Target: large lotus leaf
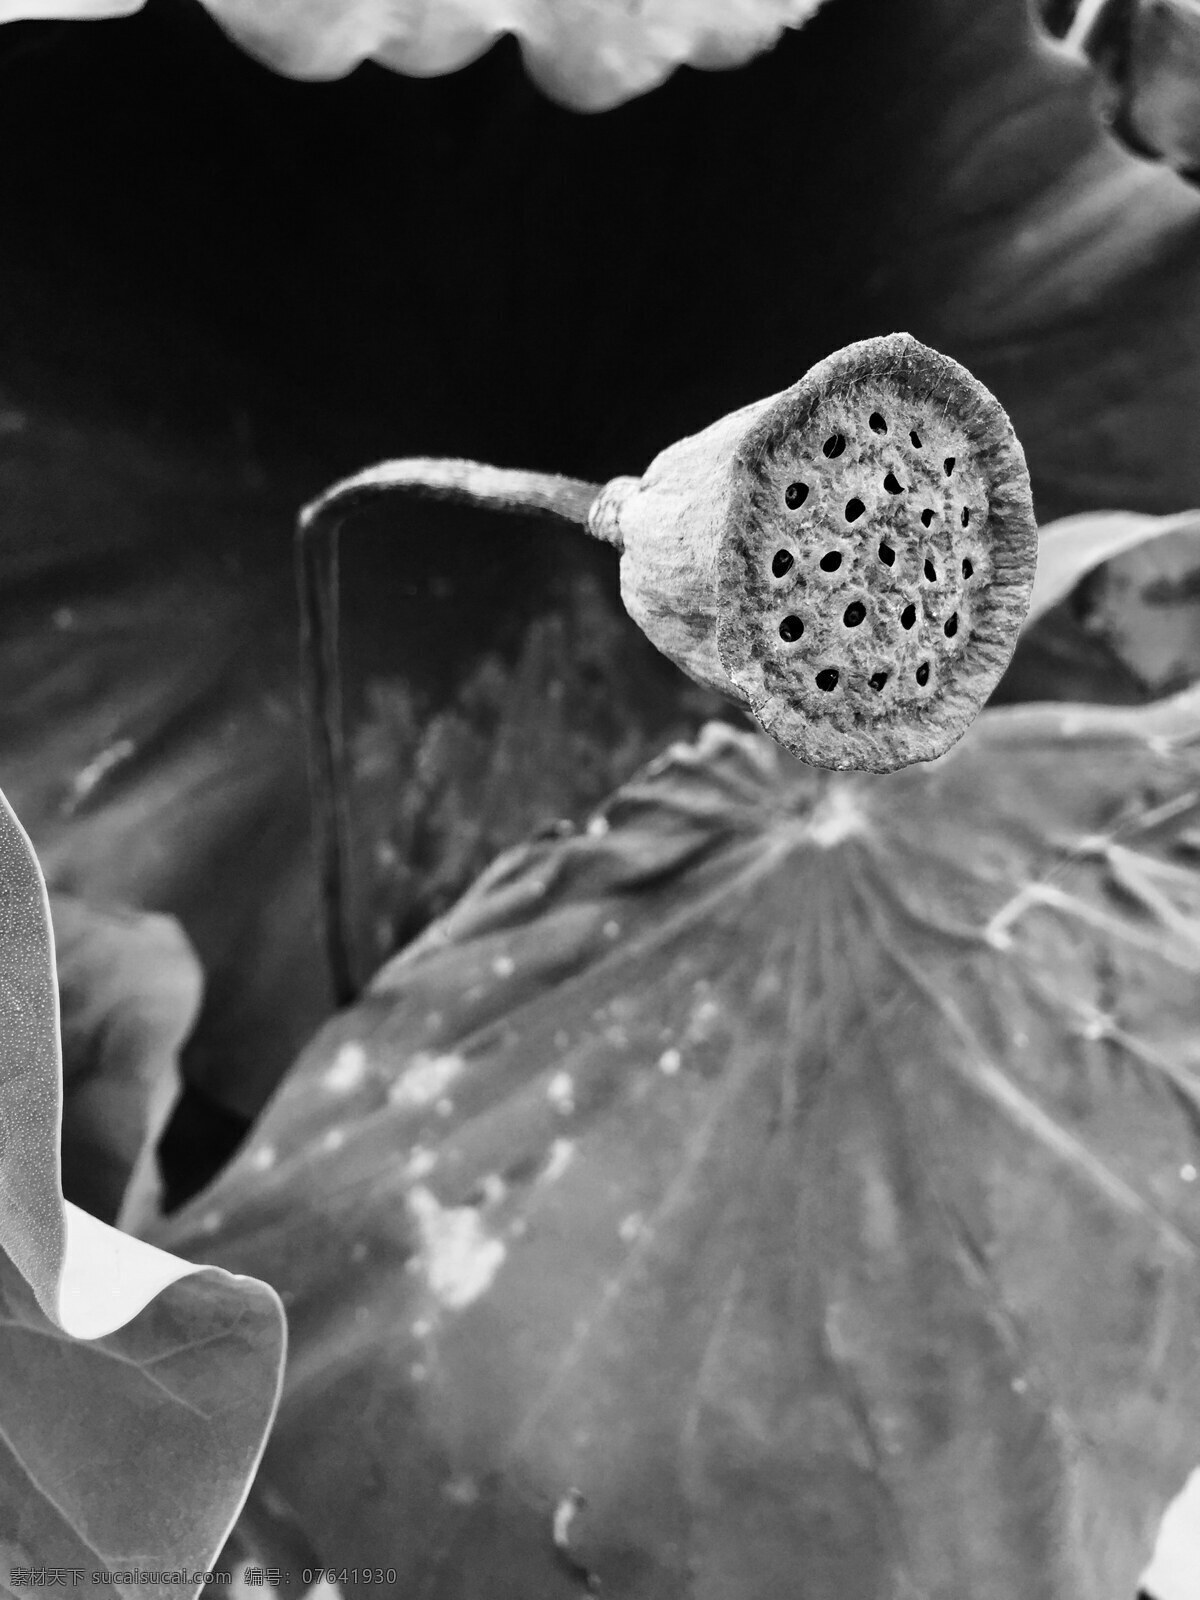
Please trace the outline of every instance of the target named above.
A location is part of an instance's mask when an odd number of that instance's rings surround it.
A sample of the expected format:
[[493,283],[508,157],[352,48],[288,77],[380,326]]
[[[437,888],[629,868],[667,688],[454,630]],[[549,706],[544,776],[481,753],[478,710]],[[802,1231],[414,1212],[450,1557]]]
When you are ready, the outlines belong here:
[[396,1567],[397,1592],[430,1600],[571,1596],[589,1572],[614,1597],[996,1600],[1130,1600],[1164,1508],[1196,1462],[1200,1423],[1200,988],[1200,691],[1142,710],[1036,705],[991,712],[942,760],[886,777],[825,775],[793,763],[758,736],[712,723],[695,746],[674,745],[573,838],[535,841],[504,856],[307,1049],[228,1172],[164,1230],[163,1243],[276,1283],[289,1310],[295,1351],[261,1482],[290,1505],[325,1563]]
[[63,1193],[93,1215],[135,1231],[138,1219],[154,1215],[161,1205],[155,1148],[181,1087],[177,1052],[194,1023],[202,993],[202,972],[191,946],[174,919],[118,907],[98,908],[61,894],[51,899],[63,1045],[64,1094],[62,1136]]
[[1182,688],[1200,676],[1200,514],[1193,511],[1162,517],[1114,511],[1079,513],[1040,528],[1038,570],[1030,607],[1011,665],[994,698],[995,704],[1034,699],[1079,699],[1105,703],[1139,703]]
[[[711,69],[737,66],[773,44],[785,28],[799,26],[815,11],[821,0],[651,0],[631,7],[622,0],[525,0],[515,5],[497,5],[495,0],[445,0],[433,7],[407,0],[292,0],[285,8],[266,0],[204,0],[211,12],[240,44],[277,70],[303,78],[329,78],[345,74],[368,58],[405,73],[426,76],[450,72],[475,59],[505,32],[517,35],[531,76],[550,96],[575,109],[601,111],[653,88],[684,62]],[[0,0],[0,22],[25,18],[128,16],[145,0]]]
[[[973,367],[1015,417],[1044,518],[1103,504],[1156,512],[1200,502],[1192,419],[1200,413],[1200,200],[1182,181],[1123,152],[1099,125],[1090,75],[1037,35],[1024,0],[840,0],[736,74],[683,74],[612,116],[578,118],[536,94],[507,46],[462,74],[424,83],[368,70],[317,91],[260,72],[191,5],[161,5],[99,27],[0,29],[23,53],[0,94],[0,343],[5,351],[0,512],[0,749],[7,783],[58,887],[177,915],[209,975],[205,1008],[184,1062],[190,1084],[245,1117],[254,1112],[329,1004],[314,927],[288,534],[295,507],[330,478],[386,453],[443,452],[602,477],[641,469],[670,440],[789,382],[837,343],[901,326]],[[495,659],[501,692],[528,694],[532,730],[551,685],[524,667],[533,630],[578,624],[577,581],[592,580],[606,643],[590,694],[610,712],[589,743],[590,804],[625,774],[608,742],[614,722],[649,740],[688,721],[649,661],[620,617],[610,553],[455,512],[420,507],[346,532],[348,716],[376,720],[363,679],[400,684],[421,730],[445,715],[487,744],[487,726],[463,715],[458,692]],[[430,817],[412,818],[411,783],[389,822],[369,772],[355,791],[363,947],[378,950],[372,924],[407,931],[465,882],[440,851],[400,860],[376,844],[445,837],[439,819],[460,814],[467,835],[510,844],[532,820],[514,804],[500,833],[495,791],[461,761]],[[544,792],[547,812],[579,810],[582,781]]]
[[111,1598],[195,1595],[243,1501],[273,1417],[283,1363],[284,1325],[278,1298],[266,1284],[195,1265],[112,1229],[61,1197],[58,1142],[62,1089],[54,947],[45,889],[33,851],[6,802],[0,797],[0,1320],[0,1590],[11,1595],[40,1580],[71,1585],[73,1568],[92,1593]]

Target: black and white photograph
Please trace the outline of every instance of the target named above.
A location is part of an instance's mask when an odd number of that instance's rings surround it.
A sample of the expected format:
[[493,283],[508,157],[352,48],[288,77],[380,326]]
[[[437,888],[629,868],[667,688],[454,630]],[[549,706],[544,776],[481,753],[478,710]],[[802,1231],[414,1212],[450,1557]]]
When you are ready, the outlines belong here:
[[0,0],[0,1597],[47,1589],[129,1600],[1200,1600],[1200,0]]

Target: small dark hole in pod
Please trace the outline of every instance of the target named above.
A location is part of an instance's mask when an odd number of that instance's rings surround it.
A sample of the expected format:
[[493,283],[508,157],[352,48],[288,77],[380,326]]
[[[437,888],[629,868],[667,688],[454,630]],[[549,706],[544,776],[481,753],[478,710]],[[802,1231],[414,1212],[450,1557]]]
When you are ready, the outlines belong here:
[[973,564],[970,558],[964,558],[962,562],[962,571],[964,579],[969,579],[973,574]]
[[916,618],[916,610],[915,605],[910,603],[902,612],[900,618],[902,627],[907,630],[914,626]]
[[782,620],[779,629],[780,636],[787,642],[793,642],[800,638],[803,632],[803,621],[795,615],[789,615]]
[[886,683],[889,675],[886,671],[877,671],[868,680],[869,685],[873,690],[878,691],[882,690]]
[[853,498],[846,504],[845,511],[845,517],[848,522],[852,522],[858,519],[862,515],[865,510],[864,502],[857,498]]
[[826,439],[822,445],[823,454],[830,459],[838,457],[845,451],[846,441],[844,435],[837,433]]
[[840,567],[842,560],[842,556],[840,552],[836,551],[831,551],[822,557],[819,564],[822,570],[828,572],[836,571]]
[[848,606],[843,615],[843,622],[848,627],[858,627],[864,619],[866,614],[865,605],[860,601],[855,601]]
[[806,500],[809,492],[808,485],[797,481],[788,485],[785,491],[785,503],[788,509],[797,510]]
[[968,507],[964,506],[961,512],[961,525],[964,527],[968,526],[970,519],[970,511]]
[[914,430],[910,432],[910,440],[914,448],[918,449],[922,448],[922,442],[918,433]]
[[932,509],[924,509],[921,514],[921,520],[926,529],[930,526],[934,517],[934,513]]
[[819,672],[816,676],[816,684],[822,691],[829,692],[836,688],[839,680],[838,669],[828,668]]
[[895,550],[884,541],[879,547],[878,553],[880,561],[889,567],[893,565],[895,561]]
[[903,486],[899,482],[893,472],[889,471],[884,480],[884,486],[887,491],[892,494],[900,494],[904,492]]
[[790,551],[781,548],[775,555],[772,562],[772,572],[777,577],[783,577],[794,564],[794,558]]
[[923,569],[925,578],[931,582],[937,582],[937,574],[932,560],[927,558],[924,563]]
[[887,423],[882,414],[876,411],[872,413],[869,419],[869,425],[872,431],[879,435],[886,434],[888,430]]
[[956,458],[952,456],[945,459],[943,464],[945,474],[948,478],[952,473],[956,462]]
[[923,687],[928,682],[930,669],[928,663],[922,663],[917,669],[915,674],[918,685]]
[[944,625],[944,632],[947,637],[952,637],[957,633],[958,625],[957,613],[953,613],[947,620]]

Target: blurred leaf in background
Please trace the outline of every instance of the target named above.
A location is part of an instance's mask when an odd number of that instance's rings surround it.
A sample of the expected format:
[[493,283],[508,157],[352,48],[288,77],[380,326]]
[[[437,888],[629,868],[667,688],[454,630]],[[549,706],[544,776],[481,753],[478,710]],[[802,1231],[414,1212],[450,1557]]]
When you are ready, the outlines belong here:
[[198,1014],[204,984],[199,962],[174,919],[113,908],[98,909],[61,895],[51,901],[59,989],[64,1068],[62,1164],[66,1197],[94,1216],[136,1232],[138,1223],[157,1215],[162,1199],[155,1149],[181,1089],[178,1054]]
[[1115,132],[1139,153],[1162,160],[1194,182],[1200,177],[1200,7],[1195,0],[1039,0],[1039,9],[1054,35],[1063,39],[1065,47],[1085,55],[1097,67],[1101,86],[1098,100]]
[[1141,703],[1184,687],[1200,678],[1200,514],[1191,511],[1163,518],[1117,511],[1079,514],[1046,525],[1040,530],[1038,575],[1028,619],[1008,671],[992,700],[996,704],[1051,699],[1121,704]]

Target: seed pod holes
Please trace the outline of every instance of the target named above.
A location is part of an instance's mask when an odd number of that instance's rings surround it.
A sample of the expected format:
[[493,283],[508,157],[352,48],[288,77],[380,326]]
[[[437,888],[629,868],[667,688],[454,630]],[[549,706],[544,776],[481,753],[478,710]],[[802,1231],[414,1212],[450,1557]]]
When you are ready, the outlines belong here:
[[[999,403],[962,367],[902,334],[853,345],[822,362],[794,387],[733,415],[662,453],[633,488],[606,495],[598,522],[622,548],[622,595],[629,613],[659,648],[698,681],[741,700],[772,736],[803,761],[827,767],[885,771],[942,754],[962,735],[1000,679],[1028,606],[1036,559],[1036,531],[1023,452]],[[804,633],[797,639],[782,635],[776,553],[785,546],[794,559],[787,579],[804,603]],[[789,506],[789,486],[805,485],[802,506]]]

